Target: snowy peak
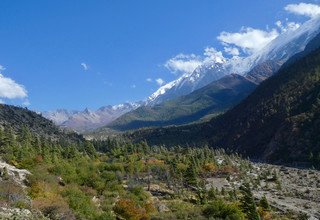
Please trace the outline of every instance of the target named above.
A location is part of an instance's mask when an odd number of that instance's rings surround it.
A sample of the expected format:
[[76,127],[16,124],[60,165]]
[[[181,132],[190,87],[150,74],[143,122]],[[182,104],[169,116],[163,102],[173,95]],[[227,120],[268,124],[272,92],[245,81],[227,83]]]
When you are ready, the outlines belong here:
[[231,67],[235,72],[244,74],[251,70],[257,65],[267,61],[285,62],[294,55],[304,50],[306,46],[320,31],[320,16],[307,21],[298,28],[289,30],[281,34],[267,45],[263,49],[252,55],[243,59],[238,60],[238,63],[235,62],[231,63],[232,67]]
[[[306,22],[296,29],[292,29],[285,31],[259,51],[247,57],[234,57],[229,59],[223,58],[221,51],[220,53],[214,50],[206,50],[207,59],[191,73],[186,73],[175,80],[161,87],[147,99],[147,105],[154,105],[173,98],[188,94],[207,85],[212,82],[217,80],[228,74],[234,73],[242,75],[246,75],[250,71],[260,64],[273,63],[281,65],[294,55],[304,50],[304,49],[308,42],[316,36],[320,31],[320,17],[316,17]],[[269,69],[276,71],[278,67],[271,66]],[[275,72],[268,72],[268,76],[272,75]],[[265,79],[265,78],[259,75],[260,79]]]
[[135,103],[127,103],[111,106],[112,105],[102,107],[95,111],[91,110],[87,108],[82,111],[70,111],[63,109],[59,109],[55,111],[51,111],[43,112],[43,116],[51,120],[57,124],[63,127],[69,128],[79,132],[83,132],[107,125],[122,115],[139,107],[143,102],[137,102]]
[[173,81],[168,83],[161,87],[147,99],[147,105],[152,105],[160,103],[167,100],[191,93],[191,92],[196,90],[205,86],[211,82],[219,79],[227,74],[225,67],[225,61],[221,58],[217,57],[214,61],[210,62],[206,62],[205,64],[198,67],[191,73],[186,73],[177,79]]

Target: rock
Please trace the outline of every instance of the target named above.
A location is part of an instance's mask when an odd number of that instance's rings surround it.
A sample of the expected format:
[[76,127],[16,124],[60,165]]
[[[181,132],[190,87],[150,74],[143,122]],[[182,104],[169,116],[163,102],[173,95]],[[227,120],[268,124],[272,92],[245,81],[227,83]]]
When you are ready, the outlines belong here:
[[25,185],[24,183],[26,179],[27,175],[28,175],[32,174],[27,170],[23,169],[19,169],[14,166],[7,164],[6,162],[0,161],[0,168],[2,171],[6,170],[7,174],[17,183],[23,187],[25,187]]
[[160,213],[165,212],[171,211],[170,210],[166,205],[162,203],[163,204],[159,204],[158,209],[158,210]]

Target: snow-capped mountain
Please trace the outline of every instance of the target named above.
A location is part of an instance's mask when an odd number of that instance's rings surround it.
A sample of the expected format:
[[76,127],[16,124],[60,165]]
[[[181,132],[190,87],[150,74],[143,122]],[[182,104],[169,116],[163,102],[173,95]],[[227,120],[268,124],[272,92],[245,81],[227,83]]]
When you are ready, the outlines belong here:
[[97,110],[93,111],[87,108],[82,111],[70,111],[62,109],[55,111],[51,111],[43,112],[42,115],[56,123],[58,125],[75,130],[75,131],[82,132],[98,128],[106,125],[110,123],[122,115],[139,107],[143,103],[139,102],[134,103],[126,103],[112,106],[110,105],[102,107]]
[[67,120],[73,115],[79,113],[80,111],[61,109],[59,109],[55,111],[46,111],[41,113],[44,117],[54,122],[55,124],[60,125]]
[[[255,67],[263,64],[264,66],[270,63],[282,64],[297,53],[303,51],[308,42],[316,36],[320,31],[320,17],[316,17],[306,22],[296,29],[292,29],[282,33],[276,38],[258,52],[246,57],[236,57],[228,59],[222,58],[216,59],[216,57],[209,62],[206,62],[198,67],[191,73],[186,73],[174,81],[168,83],[161,87],[147,99],[147,105],[153,105],[179,96],[186,95],[226,75],[234,73],[242,75],[246,75],[248,73]],[[269,68],[276,70],[279,68]]]
[[320,32],[320,17],[309,20],[296,29],[292,29],[282,33],[276,38],[258,52],[246,57],[242,57],[224,58],[221,53],[213,51],[210,55],[210,59],[204,60],[203,64],[196,68],[193,72],[184,74],[175,80],[166,84],[161,87],[144,102],[132,103],[128,103],[112,106],[106,106],[94,111],[87,109],[83,111],[69,111],[61,109],[56,111],[48,112],[43,112],[44,116],[59,125],[70,128],[80,132],[90,130],[107,125],[119,117],[126,113],[136,109],[142,105],[154,105],[170,99],[189,94],[194,91],[207,85],[229,74],[237,74],[246,76],[246,78],[258,84],[259,83],[273,74],[279,69],[282,64],[294,55],[304,50],[305,46]]
[[155,93],[148,97],[146,104],[151,105],[157,104],[167,100],[191,93],[191,92],[196,90],[205,86],[211,82],[219,79],[228,74],[226,70],[226,60],[221,55],[217,53],[218,54],[211,55],[211,59],[204,62],[204,64],[195,69],[193,72],[183,74],[182,76],[175,80],[166,84],[158,89]]

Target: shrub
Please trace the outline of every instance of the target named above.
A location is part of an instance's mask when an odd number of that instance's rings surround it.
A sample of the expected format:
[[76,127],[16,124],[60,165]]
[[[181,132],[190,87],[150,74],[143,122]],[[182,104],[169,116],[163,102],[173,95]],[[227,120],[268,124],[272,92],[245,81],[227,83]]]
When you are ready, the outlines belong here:
[[150,219],[150,218],[145,209],[140,207],[136,205],[134,201],[129,199],[120,199],[116,204],[114,208],[114,212],[123,218],[129,220],[133,220]]
[[218,200],[213,202],[209,205],[203,210],[203,215],[207,217],[208,218],[220,219],[239,220],[245,219],[244,216],[244,215],[240,209],[235,205],[229,204],[227,204],[220,200]]

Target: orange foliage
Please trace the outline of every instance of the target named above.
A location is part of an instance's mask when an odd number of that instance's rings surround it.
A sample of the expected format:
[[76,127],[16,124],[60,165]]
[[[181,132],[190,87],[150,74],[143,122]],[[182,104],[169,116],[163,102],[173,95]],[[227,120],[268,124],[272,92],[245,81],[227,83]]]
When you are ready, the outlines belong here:
[[138,206],[132,200],[128,199],[120,199],[116,204],[114,208],[115,213],[116,213],[122,217],[122,218],[130,220],[146,220],[150,219],[150,217],[147,213],[146,209]]
[[221,174],[227,175],[236,173],[238,172],[237,168],[229,165],[227,165],[222,167],[221,167],[218,172]]
[[206,163],[203,167],[204,171],[208,172],[212,172],[216,171],[217,168],[215,164],[213,163]]
[[146,164],[151,165],[159,165],[164,164],[164,161],[163,160],[159,160],[155,158],[151,158],[146,160]]
[[272,217],[272,213],[271,215],[270,211],[265,210],[261,208],[260,209],[259,207],[258,212],[262,220],[270,220],[274,219]]
[[42,163],[43,161],[43,156],[41,155],[37,155],[35,158],[35,162],[38,163]]

